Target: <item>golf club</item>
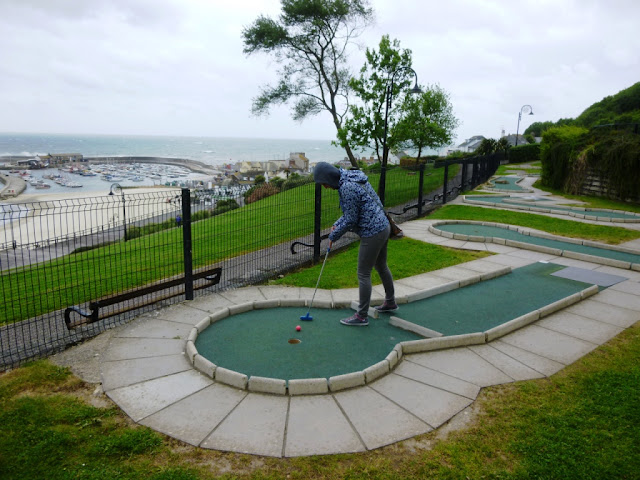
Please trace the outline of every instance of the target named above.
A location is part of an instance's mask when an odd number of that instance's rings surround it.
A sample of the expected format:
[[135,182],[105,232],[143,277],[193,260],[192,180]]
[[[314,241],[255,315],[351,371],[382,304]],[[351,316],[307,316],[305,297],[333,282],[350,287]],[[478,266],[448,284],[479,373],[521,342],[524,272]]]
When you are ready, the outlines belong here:
[[310,314],[310,312],[319,284],[329,252],[332,245],[331,240],[327,249],[323,263],[321,269],[316,285],[314,292],[309,305],[309,308],[306,314],[300,317],[300,320],[309,321],[313,320],[313,318]]

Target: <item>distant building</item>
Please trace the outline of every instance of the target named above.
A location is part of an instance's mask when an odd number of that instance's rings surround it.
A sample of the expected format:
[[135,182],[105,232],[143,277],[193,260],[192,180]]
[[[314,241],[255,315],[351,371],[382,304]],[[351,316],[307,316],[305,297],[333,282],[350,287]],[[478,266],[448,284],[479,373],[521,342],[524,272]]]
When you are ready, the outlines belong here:
[[510,135],[505,135],[500,138],[505,138],[510,146],[516,146],[516,137],[517,139],[517,145],[525,145],[529,143],[525,138],[524,136],[520,134],[516,136],[515,134],[508,134]]
[[44,164],[54,165],[75,162],[83,162],[84,158],[82,154],[78,153],[49,154],[37,156],[36,158]]
[[477,135],[470,138],[466,140],[456,147],[447,150],[447,155],[456,151],[467,152],[474,152],[480,145],[485,138],[485,137],[481,135]]

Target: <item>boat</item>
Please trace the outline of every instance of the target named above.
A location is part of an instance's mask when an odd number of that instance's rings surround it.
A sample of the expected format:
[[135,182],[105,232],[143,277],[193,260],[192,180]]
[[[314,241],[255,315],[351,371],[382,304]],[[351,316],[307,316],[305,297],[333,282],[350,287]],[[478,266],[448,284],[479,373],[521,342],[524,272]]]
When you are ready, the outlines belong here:
[[70,181],[72,182],[67,182],[64,186],[72,188],[79,188],[83,186],[83,185],[77,182]]

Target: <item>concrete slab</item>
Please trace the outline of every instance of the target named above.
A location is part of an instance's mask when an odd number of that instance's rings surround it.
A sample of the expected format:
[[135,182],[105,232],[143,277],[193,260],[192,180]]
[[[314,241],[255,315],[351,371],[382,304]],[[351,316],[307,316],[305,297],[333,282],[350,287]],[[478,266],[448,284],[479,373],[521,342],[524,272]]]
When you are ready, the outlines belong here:
[[190,304],[193,308],[196,308],[209,313],[213,313],[219,310],[219,309],[233,305],[233,302],[232,302],[221,295],[216,293],[212,293],[204,296],[198,297],[193,300]]
[[594,343],[586,342],[567,335],[543,328],[536,325],[530,325],[517,331],[511,333],[501,338],[502,342],[512,345],[550,359],[563,364],[568,365],[585,355],[597,347]]
[[493,263],[489,261],[482,259],[478,259],[464,264],[464,268],[470,270],[474,271],[478,273],[484,273],[493,272],[500,268]]
[[236,305],[251,302],[258,301],[262,301],[267,299],[262,293],[259,287],[244,287],[239,289],[233,290],[226,290],[219,294],[231,302]]
[[202,447],[226,451],[278,457],[282,456],[289,397],[249,393],[239,404],[201,444]]
[[601,286],[602,287],[608,287],[627,280],[627,278],[621,276],[608,274],[603,272],[575,267],[567,267],[567,268],[551,273],[552,276],[579,281],[584,283],[588,283]]
[[577,304],[574,304],[563,311],[572,313],[599,321],[608,323],[623,328],[627,328],[640,320],[640,313],[635,311],[610,305],[597,301],[600,293]]
[[619,307],[640,312],[640,297],[630,294],[610,289],[598,293],[594,300],[603,303],[605,303],[612,306]]
[[496,340],[488,344],[493,348],[524,364],[534,370],[539,372],[545,376],[550,376],[556,373],[566,366],[563,364],[539,355],[501,341],[502,340]]
[[487,251],[497,254],[507,254],[512,252],[516,250],[514,247],[510,247],[508,246],[495,243],[487,243],[486,245]]
[[494,263],[505,266],[516,268],[524,266],[529,265],[537,261],[512,255],[516,252],[512,252],[508,254],[502,254],[491,257],[487,260]]
[[458,348],[456,349],[436,351],[413,355],[411,357],[411,361],[421,365],[457,378],[476,385],[482,387],[507,383],[515,381],[510,377],[472,351],[466,348]]
[[603,344],[623,331],[623,329],[607,323],[591,319],[565,311],[556,313],[537,322],[536,325],[580,339],[589,342],[597,344]]
[[109,397],[136,422],[208,386],[212,384],[211,380],[194,370],[186,371],[136,384],[115,389],[105,392]]
[[[179,322],[161,319],[144,319],[143,321],[132,323],[129,327],[117,332],[115,336],[120,337],[125,337],[158,338],[181,339],[186,340],[192,327],[191,325]],[[207,316],[204,312],[202,316]]]
[[636,282],[640,282],[640,272],[635,270],[620,269],[615,267],[609,266],[605,266],[601,265],[596,269],[605,273],[610,273],[616,275],[621,275],[626,277],[631,280]]
[[536,262],[541,261],[546,261],[551,262],[560,257],[556,255],[545,253],[538,252],[530,250],[525,250],[519,249],[509,254],[512,256],[519,257],[519,258],[531,260]]
[[611,287],[614,290],[638,296],[640,296],[640,282],[630,281],[632,280],[627,280],[627,281],[619,283]]
[[466,397],[460,396],[392,373],[373,383],[370,387],[419,418],[433,428],[437,428],[474,401]]
[[351,423],[355,428],[364,442],[367,449],[374,449],[400,441],[430,431],[431,427],[371,388],[361,388],[361,389],[342,392],[334,396]]
[[208,313],[199,308],[195,308],[190,302],[184,302],[186,303],[179,304],[166,308],[159,312],[158,318],[187,324],[193,326],[207,316]]
[[431,273],[426,273],[428,274],[423,274],[412,277],[409,277],[395,281],[395,285],[404,285],[408,286],[417,290],[425,290],[445,284],[451,282],[448,279],[434,275]]
[[450,280],[462,280],[467,279],[471,277],[477,276],[478,272],[473,271],[463,267],[458,266],[454,266],[430,272],[435,276],[443,278]]
[[478,345],[467,347],[472,351],[510,377],[517,381],[527,380],[531,379],[544,377],[544,375],[496,349],[489,345]]
[[288,457],[357,452],[365,451],[365,447],[357,434],[341,410],[333,397],[328,395],[320,396],[303,396],[291,397],[287,428],[284,456]]
[[351,302],[359,299],[359,293],[357,288],[350,288],[348,289],[337,289],[331,290],[332,297],[333,303],[343,303],[349,306]]
[[269,299],[294,299],[307,298],[305,297],[301,297],[301,291],[300,287],[274,286],[262,286],[257,287],[264,298]]
[[203,389],[170,405],[144,419],[139,423],[195,446],[199,445],[234,408],[243,400],[247,393],[234,388],[215,383]]
[[150,338],[120,338],[114,337],[111,341],[103,359],[105,361],[109,361],[129,359],[149,357],[173,355],[181,354],[184,349],[184,340],[178,339],[168,339],[162,338],[158,339]]
[[[315,304],[329,302],[329,304],[332,300],[331,290],[327,290],[319,288],[316,293],[313,301],[315,306]],[[302,287],[300,289],[300,298],[306,301],[307,303],[310,302],[313,296],[314,288]]]
[[178,354],[161,357],[152,357],[103,362],[101,366],[102,374],[102,385],[104,392],[117,388],[184,371],[193,369],[183,354]]
[[476,385],[457,378],[412,362],[410,354],[404,360],[394,371],[395,374],[428,385],[474,400],[480,391],[480,387]]

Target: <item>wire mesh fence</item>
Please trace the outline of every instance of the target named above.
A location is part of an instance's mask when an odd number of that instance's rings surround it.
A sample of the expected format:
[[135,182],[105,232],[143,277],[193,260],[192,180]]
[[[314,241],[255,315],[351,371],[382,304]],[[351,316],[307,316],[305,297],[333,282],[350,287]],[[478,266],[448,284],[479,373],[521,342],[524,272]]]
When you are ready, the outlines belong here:
[[[325,190],[306,179],[286,182],[278,189],[269,185],[228,187],[209,190],[168,189],[149,193],[130,193],[120,190],[114,195],[30,203],[1,204],[0,236],[0,370],[16,366],[27,360],[48,355],[123,323],[144,312],[207,293],[261,283],[293,269],[318,260],[322,238],[341,213],[337,191]],[[465,186],[474,182],[470,171],[454,166],[449,169],[447,188],[443,188],[444,170],[431,165],[412,168],[396,168],[386,171],[387,205],[399,222],[422,215],[428,207],[442,203],[446,191],[452,199]],[[357,239],[354,234],[347,234],[334,248],[339,248]],[[377,187],[381,173],[371,172],[368,177],[373,186]]]

